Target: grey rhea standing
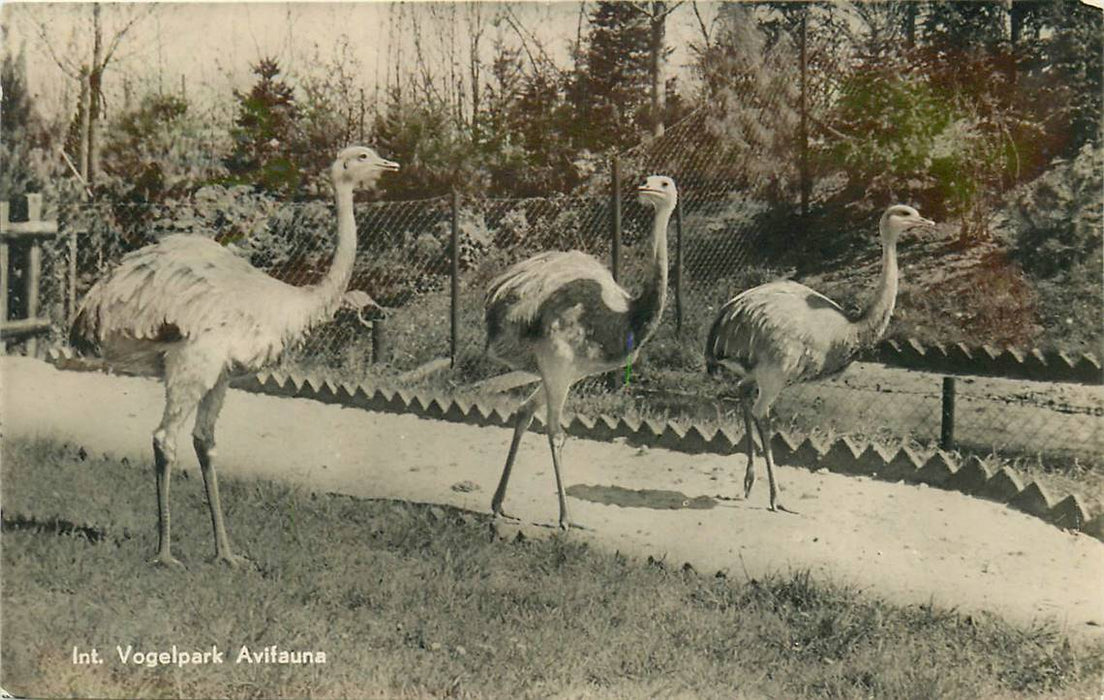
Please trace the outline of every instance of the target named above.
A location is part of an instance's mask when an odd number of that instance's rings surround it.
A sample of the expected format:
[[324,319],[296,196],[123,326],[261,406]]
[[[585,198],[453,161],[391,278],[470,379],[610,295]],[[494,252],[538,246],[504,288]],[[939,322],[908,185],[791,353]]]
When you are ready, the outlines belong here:
[[[710,330],[705,350],[707,370],[716,374],[722,367],[735,374],[745,422],[748,461],[745,476],[745,498],[749,495],[755,480],[751,427],[753,419],[757,426],[767,469],[771,510],[788,510],[778,502],[778,491],[773,469],[770,409],[784,387],[788,385],[825,377],[841,371],[852,362],[859,351],[876,343],[886,330],[896,302],[898,279],[896,244],[901,234],[914,228],[934,226],[934,222],[924,218],[911,206],[897,205],[888,208],[880,218],[879,233],[882,249],[882,266],[877,291],[872,302],[858,318],[849,318],[836,303],[804,285],[791,281],[775,281],[741,292],[722,307]],[[758,389],[754,405],[749,405],[750,391]]]
[[518,408],[512,441],[492,503],[494,515],[508,518],[501,507],[521,438],[541,405],[547,407],[547,426],[559,501],[559,527],[570,528],[561,468],[561,452],[565,436],[561,422],[562,411],[571,386],[584,377],[617,368],[632,360],[657,327],[663,312],[667,285],[667,226],[677,204],[677,188],[671,177],[651,176],[637,190],[640,201],[655,208],[651,244],[650,272],[636,297],[617,284],[609,270],[593,257],[578,251],[542,253],[512,266],[491,282],[485,300],[488,352],[513,368],[538,373],[542,385]]
[[302,338],[314,326],[329,319],[341,304],[353,270],[357,236],[353,207],[354,189],[374,183],[381,173],[400,167],[365,146],[342,149],[331,168],[337,208],[337,243],[330,269],[318,284],[302,287],[291,286],[270,277],[218,243],[202,236],[174,235],[126,255],[117,268],[88,291],[71,330],[72,343],[81,351],[101,354],[107,364],[123,372],[161,376],[167,392],[163,417],[153,435],[160,537],[154,563],[181,566],[171,553],[169,494],[170,476],[176,457],[176,436],[192,413],[196,413],[193,442],[202,472],[214,533],[216,559],[232,565],[243,561],[232,553],[223,521],[215,468],[215,426],[232,374],[252,372],[276,360],[287,347]]

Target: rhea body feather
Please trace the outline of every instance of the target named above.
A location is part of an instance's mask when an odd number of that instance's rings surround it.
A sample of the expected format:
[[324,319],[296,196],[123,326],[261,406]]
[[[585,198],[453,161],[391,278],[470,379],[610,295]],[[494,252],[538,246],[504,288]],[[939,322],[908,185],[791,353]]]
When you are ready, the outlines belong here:
[[192,441],[202,474],[214,533],[216,559],[232,565],[243,563],[243,558],[232,553],[223,518],[215,466],[215,427],[233,373],[255,370],[271,362],[316,324],[330,318],[340,305],[352,272],[356,243],[352,193],[357,184],[370,183],[380,172],[398,169],[398,164],[382,159],[371,149],[353,146],[340,151],[331,169],[337,207],[337,244],[331,266],[319,284],[299,288],[271,278],[213,240],[191,235],[174,235],[129,254],[86,295],[72,329],[73,342],[81,349],[98,351],[110,365],[123,372],[162,375],[167,393],[163,417],[152,435],[158,508],[158,548],[154,562],[173,567],[183,566],[171,553],[170,478],[176,458],[176,436],[191,415],[196,415]]
[[280,281],[253,267],[247,260],[209,238],[185,234],[167,236],[159,242],[125,255],[116,270],[89,291],[72,328],[73,341],[81,350],[99,353],[117,372],[157,376],[163,374],[167,355],[187,351],[206,354],[220,365],[219,370],[234,373],[250,372],[276,361],[284,351],[300,340],[311,328],[331,318],[339,306],[351,275],[355,249],[355,228],[352,224],[352,190],[339,206],[339,242],[330,271],[319,284],[297,287]]
[[[753,417],[758,429],[769,480],[771,510],[786,509],[779,504],[771,450],[771,406],[787,385],[821,378],[840,372],[850,364],[861,350],[874,344],[885,332],[894,308],[898,287],[896,244],[900,232],[918,225],[934,225],[909,206],[897,205],[886,210],[879,224],[882,252],[881,273],[874,299],[859,317],[851,318],[833,301],[808,287],[792,281],[771,282],[742,292],[722,307],[709,332],[705,350],[707,370],[715,374],[722,366],[737,376],[747,438],[747,465],[744,495],[749,496],[755,478],[752,430]],[[757,393],[753,406],[748,404],[752,387]]]
[[844,370],[861,350],[877,341],[885,332],[894,309],[898,285],[895,241],[891,240],[883,244],[882,268],[875,297],[865,311],[857,318],[849,317],[836,302],[804,285],[791,281],[771,282],[742,292],[725,304],[711,327],[706,346],[706,363],[712,369],[723,365],[740,377],[751,377],[757,372],[769,371],[778,376],[772,384],[787,385],[829,376]]
[[491,282],[485,300],[488,354],[517,370],[539,372],[542,354],[557,357],[560,364],[570,367],[571,380],[614,369],[633,359],[654,331],[664,310],[667,273],[665,233],[668,218],[659,212],[655,224],[659,241],[654,244],[653,269],[640,294],[635,297],[617,283],[608,269],[593,256],[577,251],[553,251],[542,253],[513,265]]

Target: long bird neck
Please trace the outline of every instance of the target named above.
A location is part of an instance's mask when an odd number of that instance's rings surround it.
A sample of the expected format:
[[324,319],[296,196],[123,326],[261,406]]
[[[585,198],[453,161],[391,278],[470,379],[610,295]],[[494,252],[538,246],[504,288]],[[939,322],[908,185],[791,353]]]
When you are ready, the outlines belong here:
[[668,282],[667,229],[673,210],[672,206],[661,206],[656,209],[652,235],[651,268],[640,293],[630,303],[630,324],[635,338],[634,347],[639,347],[653,334],[662,316],[665,304]]
[[337,218],[337,242],[330,268],[317,287],[320,302],[319,316],[328,319],[338,308],[351,278],[356,252],[357,234],[353,206],[353,188],[351,184],[335,183]]
[[896,241],[892,239],[883,240],[882,255],[882,267],[875,298],[857,322],[858,344],[864,347],[874,345],[882,336],[887,328],[894,309],[898,290],[898,272],[896,246]]

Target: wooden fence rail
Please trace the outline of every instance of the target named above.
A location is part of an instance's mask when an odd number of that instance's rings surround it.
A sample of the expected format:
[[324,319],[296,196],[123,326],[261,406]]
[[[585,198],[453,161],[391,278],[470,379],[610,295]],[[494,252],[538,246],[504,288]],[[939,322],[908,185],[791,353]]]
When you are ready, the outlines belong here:
[[[10,203],[6,201],[0,202],[0,315],[0,339],[6,352],[8,341],[27,338],[27,355],[37,356],[37,336],[48,332],[51,327],[50,319],[39,316],[40,287],[42,276],[42,245],[44,241],[57,237],[59,233],[57,220],[42,220],[42,194],[27,194],[27,222],[10,222]],[[15,259],[14,253],[26,251],[26,261],[22,276],[26,315],[21,318],[14,318],[10,305],[9,291],[12,263]]]

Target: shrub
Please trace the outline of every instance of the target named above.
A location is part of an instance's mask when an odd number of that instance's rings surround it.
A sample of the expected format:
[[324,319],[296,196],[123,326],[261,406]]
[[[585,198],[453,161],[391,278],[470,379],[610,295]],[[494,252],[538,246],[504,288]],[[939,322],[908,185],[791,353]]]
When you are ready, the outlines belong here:
[[1058,162],[1047,172],[1013,192],[1003,213],[1012,237],[1011,243],[1017,258],[1027,272],[1041,278],[1052,279],[1064,276],[1074,267],[1085,264],[1100,266],[1102,243],[1102,217],[1104,178],[1100,169],[1104,161],[1104,150],[1094,144],[1086,144],[1072,161]]

